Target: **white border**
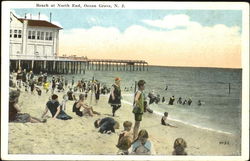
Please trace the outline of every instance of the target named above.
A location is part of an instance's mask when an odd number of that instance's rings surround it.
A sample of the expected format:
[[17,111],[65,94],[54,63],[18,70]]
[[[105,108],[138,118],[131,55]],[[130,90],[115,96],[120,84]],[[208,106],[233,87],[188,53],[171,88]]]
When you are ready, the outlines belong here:
[[[29,159],[38,160],[77,160],[125,160],[163,160],[249,160],[249,87],[249,8],[248,3],[240,2],[120,2],[102,2],[104,1],[96,2],[76,2],[58,1],[54,2],[42,1],[33,2],[23,1],[4,1],[2,4],[2,12],[1,17],[2,23],[1,30],[2,28],[1,70],[1,112],[1,158],[4,160],[31,160]],[[242,81],[242,146],[241,150],[242,154],[241,156],[167,156],[163,155],[153,156],[132,156],[108,155],[8,155],[8,121],[6,116],[8,103],[9,63],[9,26],[10,8],[36,8],[36,3],[50,4],[61,3],[66,3],[70,4],[74,3],[93,4],[123,4],[127,7],[124,9],[180,9],[185,10],[185,9],[228,10],[242,10]],[[104,8],[93,8],[96,9],[106,9]],[[64,10],[68,8],[60,8]]]

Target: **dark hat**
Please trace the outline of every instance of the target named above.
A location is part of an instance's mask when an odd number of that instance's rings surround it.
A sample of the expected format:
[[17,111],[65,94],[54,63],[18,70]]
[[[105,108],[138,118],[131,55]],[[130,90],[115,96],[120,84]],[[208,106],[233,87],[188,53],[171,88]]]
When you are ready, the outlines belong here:
[[51,100],[54,100],[58,98],[59,97],[55,94],[53,94],[51,98],[53,99]]
[[18,90],[11,90],[9,93],[9,101],[11,102],[16,101],[14,100],[20,96],[20,91]]
[[146,82],[143,80],[139,80],[138,82],[138,86],[141,86],[145,84]]

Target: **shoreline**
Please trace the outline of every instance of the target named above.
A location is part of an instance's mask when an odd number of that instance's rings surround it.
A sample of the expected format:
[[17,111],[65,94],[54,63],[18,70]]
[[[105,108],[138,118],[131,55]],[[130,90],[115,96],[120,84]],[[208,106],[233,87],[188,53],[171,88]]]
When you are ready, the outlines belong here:
[[[65,154],[96,155],[116,155],[118,150],[115,146],[117,142],[119,134],[123,129],[122,125],[124,121],[130,121],[134,124],[134,116],[132,112],[132,106],[122,101],[122,107],[118,110],[114,119],[120,123],[120,129],[116,130],[116,132],[110,135],[98,133],[98,130],[94,128],[93,122],[98,118],[111,117],[111,108],[107,103],[107,95],[101,95],[100,99],[97,105],[94,104],[94,98],[92,101],[92,105],[96,111],[101,112],[101,116],[87,117],[78,117],[72,112],[72,108],[74,101],[68,101],[66,111],[67,114],[73,117],[73,119],[65,121],[61,120],[52,120],[49,113],[47,117],[48,118],[47,123],[41,124],[27,123],[23,124],[17,123],[9,123],[9,148],[8,150],[10,154]],[[144,113],[140,128],[148,131],[150,140],[153,142],[155,149],[157,155],[172,155],[173,147],[173,143],[176,138],[181,137],[185,139],[188,145],[187,148],[188,155],[212,155],[225,156],[234,155],[239,156],[241,153],[241,138],[235,136],[197,128],[186,124],[169,119],[170,124],[174,123],[178,128],[173,128],[160,125],[160,115],[153,115],[148,113]],[[46,94],[43,89],[42,96],[38,96],[36,93],[33,95],[23,90],[20,97],[20,102],[23,102],[23,113],[28,113],[32,116],[39,118],[52,91]],[[64,92],[57,93],[59,97],[60,102],[64,93]],[[33,145],[28,145],[26,144],[32,140]],[[89,94],[87,101],[89,104],[90,96]]]
[[[177,122],[190,126],[197,128],[211,131],[230,135],[235,135],[235,134],[228,132],[214,129],[206,127],[204,127],[190,123],[177,119],[176,119],[169,117],[168,116],[168,120],[174,121]],[[162,116],[165,115],[161,112],[155,110],[154,109],[153,114],[160,116]],[[132,106],[133,104],[130,102],[125,100],[121,100],[122,102]]]

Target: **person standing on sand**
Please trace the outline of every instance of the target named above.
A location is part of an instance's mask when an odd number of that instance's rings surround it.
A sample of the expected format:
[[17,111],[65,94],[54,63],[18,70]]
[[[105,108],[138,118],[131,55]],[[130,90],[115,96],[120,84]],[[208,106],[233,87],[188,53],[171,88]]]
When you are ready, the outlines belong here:
[[136,91],[134,98],[134,103],[133,107],[134,105],[133,111],[135,118],[135,123],[133,133],[133,139],[136,139],[137,137],[140,124],[144,110],[147,107],[143,107],[145,106],[144,102],[146,98],[145,99],[145,94],[143,92],[145,88],[145,83],[147,83],[143,80],[139,80],[138,83],[138,91]]
[[115,84],[112,85],[110,96],[108,102],[112,107],[112,111],[113,117],[115,116],[115,112],[121,107],[121,92],[120,83],[121,79],[118,77],[116,78],[115,79]]
[[27,83],[26,85],[27,79],[27,74],[26,69],[24,69],[22,75],[22,79],[23,87],[24,85],[26,92],[27,90]]
[[16,81],[17,79],[17,85],[20,89],[21,87],[21,85],[23,73],[21,67],[20,67],[17,72]]
[[52,94],[54,94],[54,91],[56,87],[56,80],[54,76],[52,78]]
[[74,77],[73,75],[71,83],[72,87],[74,86]]
[[30,82],[29,86],[30,85],[31,94],[34,94],[35,84],[35,80],[31,79]]
[[33,81],[34,75],[32,71],[31,70],[27,75],[28,79],[28,82],[29,84],[32,79]]
[[97,105],[99,100],[100,94],[100,82],[96,81],[95,80],[94,88],[95,94],[95,99]]

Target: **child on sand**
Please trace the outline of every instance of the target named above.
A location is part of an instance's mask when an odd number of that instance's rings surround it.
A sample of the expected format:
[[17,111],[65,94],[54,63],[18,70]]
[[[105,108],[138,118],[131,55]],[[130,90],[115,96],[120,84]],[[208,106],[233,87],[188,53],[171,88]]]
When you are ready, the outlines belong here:
[[49,85],[50,85],[48,81],[46,81],[43,85],[43,87],[46,92],[46,94],[49,90]]
[[161,124],[165,126],[175,127],[177,126],[174,126],[166,122],[167,121],[168,113],[169,112],[164,112],[164,115],[161,120]]
[[174,150],[172,154],[175,155],[187,155],[187,153],[185,151],[186,146],[187,148],[187,144],[185,140],[181,138],[177,138],[174,143]]
[[115,129],[119,129],[119,123],[112,118],[111,117],[107,117],[102,119],[97,119],[94,123],[95,128],[99,128],[100,127],[99,131],[97,132],[111,134],[111,132],[115,133]]
[[68,97],[65,93],[63,96],[63,99],[61,104],[62,110],[64,110],[65,112],[66,108],[66,102],[68,101]]
[[152,143],[149,139],[148,141],[149,136],[147,131],[143,129],[139,132],[137,139],[135,139],[135,140],[132,144],[132,146],[130,150],[131,151],[130,154],[135,155],[148,155],[155,154],[154,148]]
[[128,155],[128,150],[130,147],[133,140],[133,134],[131,130],[132,126],[132,122],[128,121],[125,121],[123,124],[124,129],[120,134],[118,140],[118,145],[117,143],[116,147],[119,148],[118,154],[124,155]]

